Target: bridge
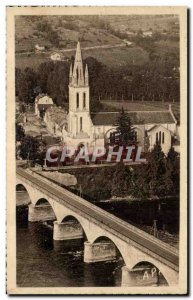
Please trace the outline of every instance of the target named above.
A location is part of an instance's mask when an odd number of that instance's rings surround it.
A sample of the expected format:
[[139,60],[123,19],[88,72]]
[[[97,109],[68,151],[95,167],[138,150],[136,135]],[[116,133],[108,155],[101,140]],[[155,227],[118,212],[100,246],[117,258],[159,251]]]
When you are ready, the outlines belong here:
[[[124,264],[122,271],[122,286],[134,286],[142,284],[144,279],[150,277],[155,280],[155,285],[157,285],[161,275],[168,286],[173,286],[178,284],[179,267],[179,254],[178,250],[161,241],[153,236],[133,226],[85,200],[71,192],[61,187],[33,171],[28,169],[17,168],[16,175],[16,184],[24,186],[28,193],[31,201],[29,205],[28,218],[29,222],[40,221],[54,220],[53,239],[56,241],[74,240],[84,238],[84,263],[91,263],[116,259],[118,252],[122,257]],[[149,266],[153,267],[148,276]]]

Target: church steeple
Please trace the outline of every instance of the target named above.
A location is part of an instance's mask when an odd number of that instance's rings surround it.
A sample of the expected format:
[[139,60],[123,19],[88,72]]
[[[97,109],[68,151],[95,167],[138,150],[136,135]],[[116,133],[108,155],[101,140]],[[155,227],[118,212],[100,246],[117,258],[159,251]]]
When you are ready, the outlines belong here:
[[85,85],[88,86],[89,84],[89,80],[88,67],[86,63],[85,74]]
[[89,79],[88,68],[87,64],[84,68],[83,64],[80,45],[78,41],[74,62],[74,66],[71,65],[69,75],[69,109],[68,124],[69,132],[72,137],[81,136],[83,135],[90,136],[90,126],[91,122],[90,115],[90,106],[89,83]]
[[72,78],[72,65],[71,63],[70,67],[69,80],[71,84]]
[[76,53],[75,58],[73,70],[71,68],[70,71],[70,76],[69,74],[70,80],[70,85],[77,87],[86,86],[84,85],[88,86],[88,69],[86,65],[85,75],[83,66],[81,50],[80,46],[80,42],[78,42],[77,45]]

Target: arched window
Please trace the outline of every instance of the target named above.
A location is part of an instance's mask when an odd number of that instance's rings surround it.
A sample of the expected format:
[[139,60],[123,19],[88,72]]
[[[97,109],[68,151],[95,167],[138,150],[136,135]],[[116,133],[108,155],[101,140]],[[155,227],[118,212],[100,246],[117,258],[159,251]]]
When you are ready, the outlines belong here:
[[137,141],[137,131],[135,129],[134,134],[134,141]]
[[76,97],[77,108],[79,108],[79,92],[78,94],[77,92]]
[[82,117],[80,117],[80,131],[82,131]]
[[79,76],[78,69],[77,67],[76,72],[77,84],[78,85]]
[[84,91],[83,96],[83,108],[86,108],[86,93]]
[[159,133],[159,144],[161,144],[161,130]]
[[164,137],[164,132],[162,132],[162,144],[164,144],[164,140],[165,136]]
[[158,144],[158,132],[156,132],[156,144]]

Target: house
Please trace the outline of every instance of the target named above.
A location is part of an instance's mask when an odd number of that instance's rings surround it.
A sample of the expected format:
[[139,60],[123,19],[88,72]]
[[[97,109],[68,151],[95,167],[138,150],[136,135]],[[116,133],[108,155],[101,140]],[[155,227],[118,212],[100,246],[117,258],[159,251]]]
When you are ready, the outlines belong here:
[[45,46],[39,46],[37,43],[35,46],[35,50],[38,52],[44,51],[45,50]]
[[67,129],[67,122],[68,124],[67,117],[67,112],[63,109],[60,107],[54,106],[50,106],[46,111],[44,117],[44,121],[50,133],[61,138],[62,140],[63,136],[63,129],[64,131],[66,127]]
[[151,30],[147,30],[149,31],[143,31],[143,37],[152,37],[153,33]]
[[52,98],[45,94],[42,94],[38,95],[35,99],[35,114],[39,117],[43,118],[46,111],[50,106],[53,106],[53,102]]
[[59,53],[54,53],[50,56],[51,60],[56,61],[61,61],[62,59],[62,55]]

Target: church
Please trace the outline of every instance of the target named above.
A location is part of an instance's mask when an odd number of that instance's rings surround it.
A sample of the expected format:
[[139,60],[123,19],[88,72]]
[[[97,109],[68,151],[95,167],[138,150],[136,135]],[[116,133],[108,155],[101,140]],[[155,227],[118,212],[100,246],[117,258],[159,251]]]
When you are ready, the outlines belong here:
[[[101,146],[109,145],[110,134],[116,130],[114,125],[118,116],[119,112],[99,112],[93,114],[90,110],[89,74],[88,65],[84,67],[82,57],[80,44],[78,41],[74,64],[70,66],[69,81],[69,112],[68,112],[66,125],[61,128],[61,138],[64,144],[77,147],[81,145],[84,145],[88,147]],[[168,110],[146,111],[129,111],[127,112],[134,127],[138,143],[144,151],[148,139],[148,149],[151,150],[158,141],[161,145],[162,149],[164,153],[167,153],[174,141],[179,140],[177,121],[173,113],[170,104]]]

